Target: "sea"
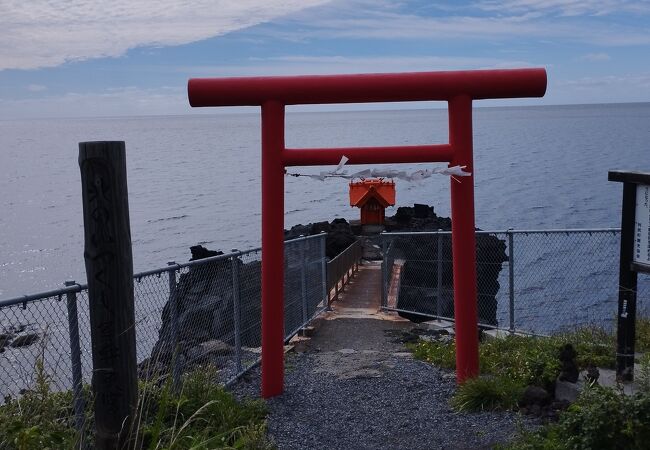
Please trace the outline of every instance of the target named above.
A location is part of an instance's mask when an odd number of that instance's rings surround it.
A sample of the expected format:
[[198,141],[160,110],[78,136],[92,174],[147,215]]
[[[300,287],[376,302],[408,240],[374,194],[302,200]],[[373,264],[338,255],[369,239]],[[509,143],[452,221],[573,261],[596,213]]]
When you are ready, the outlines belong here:
[[[245,249],[259,245],[261,213],[260,178],[260,120],[258,112],[230,114],[101,118],[64,118],[0,121],[0,300],[62,287],[65,280],[85,281],[81,187],[78,159],[79,141],[120,140],[126,141],[129,199],[135,272],[166,266],[167,261],[187,261],[190,257],[189,246],[200,244],[215,250]],[[650,103],[555,106],[474,108],[475,205],[477,226],[485,230],[619,227],[622,185],[606,180],[610,169],[650,171]],[[448,142],[448,119],[446,109],[430,109],[316,112],[292,109],[285,118],[287,147],[320,147],[427,144]],[[304,177],[286,177],[285,227],[340,217],[358,219],[359,211],[348,206],[348,181],[341,179],[318,180]],[[450,177],[436,175],[418,182],[397,181],[397,206],[429,203],[440,216],[450,216]],[[408,171],[441,166],[432,163],[387,167]],[[290,168],[292,173],[315,174],[333,167]],[[359,166],[347,169],[353,171],[369,167]]]

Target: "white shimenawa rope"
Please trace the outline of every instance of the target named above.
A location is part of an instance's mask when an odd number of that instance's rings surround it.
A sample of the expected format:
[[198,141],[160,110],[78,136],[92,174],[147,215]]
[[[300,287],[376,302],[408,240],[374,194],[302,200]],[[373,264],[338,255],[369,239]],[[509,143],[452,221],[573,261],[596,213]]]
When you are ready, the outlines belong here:
[[419,170],[409,174],[404,171],[400,171],[392,169],[367,169],[353,173],[349,173],[343,169],[349,158],[342,156],[341,160],[334,171],[324,171],[317,174],[303,174],[286,172],[286,175],[297,177],[306,177],[318,180],[323,181],[327,178],[359,179],[372,178],[385,178],[398,179],[406,181],[417,181],[422,180],[436,174],[451,176],[453,178],[457,176],[460,177],[470,176],[471,172],[464,172],[465,166],[457,166]]

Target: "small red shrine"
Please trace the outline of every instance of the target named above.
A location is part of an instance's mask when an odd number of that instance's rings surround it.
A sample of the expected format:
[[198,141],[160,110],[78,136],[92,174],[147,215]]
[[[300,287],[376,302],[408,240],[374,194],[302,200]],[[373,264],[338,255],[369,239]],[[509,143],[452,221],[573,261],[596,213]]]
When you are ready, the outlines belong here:
[[393,180],[389,181],[382,178],[369,178],[354,182],[350,182],[350,206],[361,208],[361,225],[383,225],[385,217],[385,207],[395,205],[395,184]]

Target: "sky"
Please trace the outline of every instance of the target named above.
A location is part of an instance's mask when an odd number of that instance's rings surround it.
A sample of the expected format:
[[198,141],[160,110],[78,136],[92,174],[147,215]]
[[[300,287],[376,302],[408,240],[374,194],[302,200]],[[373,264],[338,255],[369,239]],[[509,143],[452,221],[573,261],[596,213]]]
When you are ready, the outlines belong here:
[[358,0],[59,0],[0,0],[0,119],[56,117],[186,114],[215,111],[191,109],[187,101],[186,84],[191,77],[398,72],[529,67],[545,67],[550,82],[544,99],[485,101],[485,105],[543,105],[650,101],[650,0],[480,0],[458,1]]

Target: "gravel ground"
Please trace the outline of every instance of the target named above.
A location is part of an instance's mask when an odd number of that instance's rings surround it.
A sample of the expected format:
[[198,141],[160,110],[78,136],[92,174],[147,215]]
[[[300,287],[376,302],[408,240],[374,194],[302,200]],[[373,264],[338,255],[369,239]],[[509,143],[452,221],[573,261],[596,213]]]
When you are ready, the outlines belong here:
[[[269,414],[268,418],[269,434],[281,449],[490,449],[497,443],[506,442],[519,427],[530,423],[516,414],[507,412],[457,413],[450,408],[449,401],[455,389],[455,374],[412,358],[395,339],[395,331],[413,327],[408,323],[371,319],[338,318],[327,323],[308,344],[298,346],[298,352],[288,353],[286,363],[285,393],[268,401]],[[259,368],[255,370],[231,388],[238,397],[257,397],[259,392]]]

